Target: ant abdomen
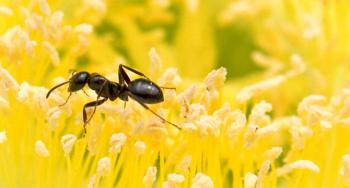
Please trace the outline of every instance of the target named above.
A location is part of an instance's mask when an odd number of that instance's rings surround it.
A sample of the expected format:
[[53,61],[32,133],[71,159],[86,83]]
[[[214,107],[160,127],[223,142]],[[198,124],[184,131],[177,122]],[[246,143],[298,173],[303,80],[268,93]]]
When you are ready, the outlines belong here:
[[135,99],[136,99],[140,102],[147,104],[152,104],[159,103],[164,101],[163,93],[161,89],[161,88],[151,81],[147,79],[141,78],[131,81],[128,85],[128,89],[131,93]]

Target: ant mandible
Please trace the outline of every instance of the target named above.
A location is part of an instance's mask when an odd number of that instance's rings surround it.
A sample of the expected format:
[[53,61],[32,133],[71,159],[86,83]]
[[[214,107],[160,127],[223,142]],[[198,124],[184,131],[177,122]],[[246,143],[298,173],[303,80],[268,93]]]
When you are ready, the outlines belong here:
[[[86,84],[87,84],[89,88],[95,91],[97,95],[97,99],[94,101],[85,104],[83,108],[84,134],[86,134],[86,125],[91,119],[95,113],[97,106],[101,105],[108,100],[114,101],[118,98],[126,102],[129,97],[137,102],[146,109],[158,117],[162,120],[174,126],[179,129],[182,129],[177,125],[168,121],[148,107],[146,104],[152,104],[159,103],[164,101],[163,93],[161,88],[168,89],[175,89],[173,88],[161,87],[156,84],[147,77],[142,73],[125,65],[120,64],[118,71],[119,82],[111,81],[101,75],[97,73],[89,73],[85,71],[78,72],[72,75],[70,79],[67,81],[57,85],[48,91],[46,98],[48,98],[53,91],[57,88],[69,83],[68,92],[71,92],[63,105],[66,104],[72,93],[83,89]],[[130,80],[129,76],[126,73],[125,69],[126,69],[138,75],[144,77],[133,80]],[[94,107],[92,114],[87,120],[86,108],[90,107]]]

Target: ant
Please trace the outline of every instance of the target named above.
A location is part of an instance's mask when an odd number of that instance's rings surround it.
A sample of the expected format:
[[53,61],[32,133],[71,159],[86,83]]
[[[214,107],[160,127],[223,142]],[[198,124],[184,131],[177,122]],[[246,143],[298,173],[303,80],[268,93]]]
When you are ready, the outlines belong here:
[[[152,104],[159,103],[164,101],[163,93],[161,88],[166,89],[174,89],[176,88],[161,87],[156,84],[147,77],[142,73],[125,65],[119,64],[118,74],[119,82],[111,81],[101,75],[97,73],[89,73],[85,71],[78,72],[72,74],[71,78],[67,81],[57,85],[48,91],[46,98],[48,98],[53,91],[58,88],[69,83],[68,92],[71,92],[66,100],[62,105],[66,104],[72,93],[79,90],[83,90],[84,86],[87,84],[89,88],[95,91],[97,95],[97,100],[85,104],[83,108],[84,134],[86,134],[86,125],[91,119],[95,113],[97,106],[101,105],[108,100],[114,101],[118,98],[126,102],[127,102],[129,97],[136,101],[143,107],[158,117],[163,121],[168,123],[174,126],[179,129],[181,129],[179,126],[166,120],[148,107],[146,104]],[[130,80],[129,76],[126,73],[125,69],[126,69],[138,75],[144,77],[133,80]],[[87,120],[86,108],[90,107],[95,107],[92,114]]]

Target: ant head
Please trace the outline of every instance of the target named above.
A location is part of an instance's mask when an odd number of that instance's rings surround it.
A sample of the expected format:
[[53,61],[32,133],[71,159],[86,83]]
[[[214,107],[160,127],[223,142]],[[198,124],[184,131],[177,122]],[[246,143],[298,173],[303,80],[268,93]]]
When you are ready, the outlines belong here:
[[88,81],[90,74],[87,72],[79,72],[75,74],[69,79],[69,81],[64,82],[55,86],[49,90],[46,96],[47,99],[53,91],[58,88],[66,84],[70,84],[69,85],[68,91],[70,92],[74,92],[79,90],[83,88]]
[[102,76],[96,73],[92,73],[88,82],[89,87],[93,90],[97,91],[101,90],[100,89],[107,80]]
[[83,71],[75,74],[70,78],[68,91],[70,92],[74,92],[82,89],[88,81],[89,77],[90,79],[90,74],[87,72]]

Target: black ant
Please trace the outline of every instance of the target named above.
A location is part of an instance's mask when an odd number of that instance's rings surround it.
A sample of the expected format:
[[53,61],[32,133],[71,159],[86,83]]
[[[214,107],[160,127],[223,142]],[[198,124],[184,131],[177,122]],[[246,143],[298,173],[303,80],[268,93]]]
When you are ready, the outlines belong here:
[[[151,112],[162,120],[174,126],[179,129],[181,129],[179,126],[166,120],[148,107],[146,104],[152,104],[159,103],[164,101],[163,93],[161,88],[166,89],[175,89],[173,88],[161,87],[156,84],[147,77],[142,73],[136,70],[124,65],[120,64],[118,72],[119,82],[111,81],[101,75],[97,73],[90,73],[83,71],[73,74],[69,80],[55,86],[47,92],[46,99],[50,96],[51,92],[60,87],[69,83],[68,92],[71,92],[63,105],[66,104],[72,93],[83,89],[86,84],[87,84],[89,88],[95,91],[97,95],[97,100],[85,104],[83,108],[84,134],[86,132],[86,124],[90,121],[94,114],[96,110],[97,106],[101,105],[108,100],[114,101],[118,98],[126,102],[129,97],[133,99],[146,109]],[[139,78],[134,80],[130,80],[129,76],[126,74],[125,69],[145,78]],[[93,113],[88,120],[87,118],[87,114],[85,109],[89,107],[94,107]]]

